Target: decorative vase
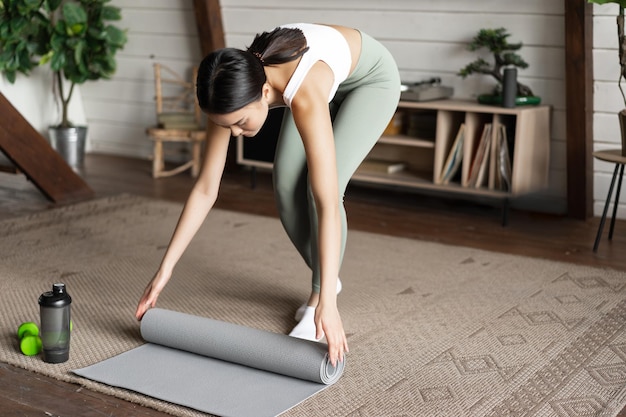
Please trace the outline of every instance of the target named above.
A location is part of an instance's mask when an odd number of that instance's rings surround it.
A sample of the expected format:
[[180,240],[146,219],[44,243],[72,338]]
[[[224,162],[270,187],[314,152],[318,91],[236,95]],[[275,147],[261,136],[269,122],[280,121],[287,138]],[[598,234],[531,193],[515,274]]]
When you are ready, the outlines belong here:
[[49,136],[50,144],[76,173],[81,173],[84,165],[84,157],[87,132],[87,127],[83,126],[69,127],[68,128],[55,126],[56,127],[49,127]]
[[626,156],[626,109],[622,109],[618,114],[618,116],[620,127],[621,136],[622,156]]

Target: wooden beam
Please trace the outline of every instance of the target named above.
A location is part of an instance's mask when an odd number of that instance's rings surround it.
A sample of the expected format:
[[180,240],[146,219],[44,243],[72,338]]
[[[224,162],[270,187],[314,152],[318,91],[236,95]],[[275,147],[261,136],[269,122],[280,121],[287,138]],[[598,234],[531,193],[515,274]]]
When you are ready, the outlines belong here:
[[201,51],[204,56],[217,49],[225,48],[225,40],[221,12],[221,8],[219,0],[194,0],[194,8],[198,34],[199,38]]
[[593,142],[593,61],[592,50],[593,12],[592,5],[585,0],[565,0],[565,47],[566,89],[566,125],[567,167],[567,204],[568,216],[583,220],[593,215],[593,160],[592,156]]
[[[194,0],[194,9],[201,52],[203,57],[214,51],[225,47],[225,39],[222,20],[220,0]],[[236,157],[236,141],[232,140],[229,145],[229,148],[225,167],[226,172],[231,171],[237,168]]]
[[0,149],[20,171],[24,173],[47,198],[56,203],[67,203],[92,198],[94,194],[93,190],[75,173],[65,161],[12,105],[0,92]]

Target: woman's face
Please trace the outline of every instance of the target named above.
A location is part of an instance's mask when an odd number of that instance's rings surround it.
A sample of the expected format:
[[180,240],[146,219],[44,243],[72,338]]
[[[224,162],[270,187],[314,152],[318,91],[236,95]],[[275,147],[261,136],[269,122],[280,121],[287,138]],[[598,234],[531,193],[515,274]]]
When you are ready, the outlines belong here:
[[230,129],[233,136],[242,136],[251,137],[256,135],[262,127],[267,117],[269,108],[267,101],[263,96],[257,101],[253,102],[240,109],[230,113],[224,114],[208,114],[209,119],[214,123],[220,126]]

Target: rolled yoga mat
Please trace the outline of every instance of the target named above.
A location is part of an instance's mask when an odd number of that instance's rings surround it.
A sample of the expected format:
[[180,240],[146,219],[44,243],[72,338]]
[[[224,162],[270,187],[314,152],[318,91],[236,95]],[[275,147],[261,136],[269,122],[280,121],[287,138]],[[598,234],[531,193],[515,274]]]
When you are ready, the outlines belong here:
[[137,348],[91,366],[73,371],[77,375],[109,385],[132,390],[156,398],[224,417],[253,417],[277,416],[337,381],[342,376],[345,360],[334,367],[329,363],[326,344],[299,339],[288,336],[177,312],[157,308],[146,311],[141,323],[141,335],[147,343]]

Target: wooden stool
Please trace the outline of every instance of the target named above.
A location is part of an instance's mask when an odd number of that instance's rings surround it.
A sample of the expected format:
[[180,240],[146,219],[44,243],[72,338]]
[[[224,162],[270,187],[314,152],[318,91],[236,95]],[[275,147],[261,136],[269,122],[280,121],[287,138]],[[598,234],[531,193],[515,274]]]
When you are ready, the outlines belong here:
[[[201,164],[202,145],[206,137],[206,133],[202,123],[202,114],[197,102],[195,91],[195,80],[197,76],[197,70],[194,66],[192,73],[193,80],[189,82],[169,68],[156,62],[154,65],[157,126],[146,129],[146,133],[154,143],[153,154],[152,177],[157,178],[175,175],[191,168],[191,177],[197,177],[199,173]],[[165,170],[165,153],[164,146],[167,142],[191,144],[191,158],[174,168]]]
[[[191,176],[195,178],[199,174],[201,163],[202,146],[206,136],[204,131],[200,132],[167,131],[163,132],[163,129],[149,128],[146,132],[154,142],[152,168],[152,174],[153,178],[158,178],[172,176],[191,168]],[[191,159],[176,167],[168,170],[165,169],[165,153],[163,147],[163,142],[174,142],[191,143]]]
[[621,188],[622,181],[624,170],[624,166],[626,163],[626,156],[622,155],[622,149],[613,149],[593,152],[593,156],[598,159],[615,164],[615,167],[604,208],[594,245],[593,252],[597,252],[606,219],[608,208],[610,204],[614,186],[617,178],[618,180],[616,193],[608,238],[610,240],[612,239],[615,221]]

